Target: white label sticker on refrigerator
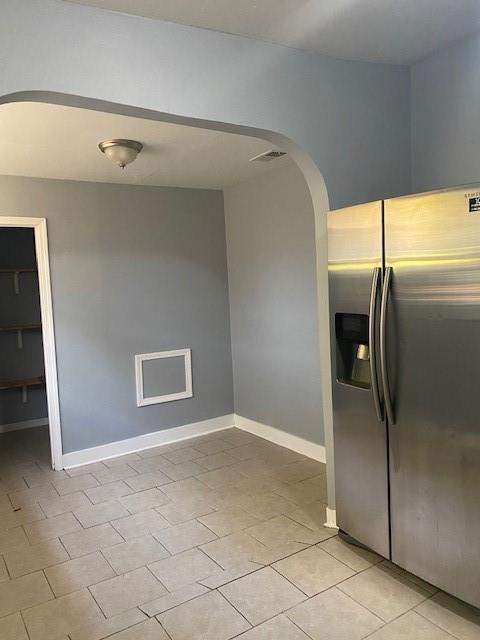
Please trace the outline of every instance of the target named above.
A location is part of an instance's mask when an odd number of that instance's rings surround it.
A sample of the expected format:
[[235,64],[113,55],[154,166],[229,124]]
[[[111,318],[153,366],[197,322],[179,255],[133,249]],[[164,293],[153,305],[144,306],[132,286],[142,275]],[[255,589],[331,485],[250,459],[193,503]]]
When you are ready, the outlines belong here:
[[469,200],[469,212],[472,213],[476,213],[480,212],[480,196],[478,197],[470,197]]

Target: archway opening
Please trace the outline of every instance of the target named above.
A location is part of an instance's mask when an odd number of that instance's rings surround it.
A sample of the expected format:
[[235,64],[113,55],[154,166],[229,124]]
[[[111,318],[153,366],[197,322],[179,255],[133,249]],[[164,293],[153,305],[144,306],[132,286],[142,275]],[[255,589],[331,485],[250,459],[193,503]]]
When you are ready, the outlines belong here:
[[226,123],[203,121],[109,103],[72,96],[31,92],[7,97],[3,101],[4,105],[32,103],[61,106],[142,120],[153,123],[162,123],[223,134],[229,134],[263,141],[272,147],[282,149],[296,166],[303,179],[308,190],[314,222],[317,297],[318,342],[320,375],[319,386],[322,414],[319,418],[319,432],[323,431],[323,444],[321,436],[319,443],[325,445],[325,460],[327,464],[329,513],[327,519],[334,524],[333,448],[330,373],[329,336],[326,237],[326,223],[325,214],[328,209],[328,200],[325,184],[319,169],[308,155],[292,141],[278,133],[239,126]]

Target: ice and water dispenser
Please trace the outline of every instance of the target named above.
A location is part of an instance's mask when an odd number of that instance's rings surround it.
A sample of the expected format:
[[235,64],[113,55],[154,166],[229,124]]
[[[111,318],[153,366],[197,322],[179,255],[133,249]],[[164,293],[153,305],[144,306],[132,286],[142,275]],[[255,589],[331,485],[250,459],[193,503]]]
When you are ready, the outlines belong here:
[[336,313],[335,318],[336,354],[337,379],[341,383],[362,388],[370,388],[371,384],[370,369],[369,330],[369,315],[341,313]]

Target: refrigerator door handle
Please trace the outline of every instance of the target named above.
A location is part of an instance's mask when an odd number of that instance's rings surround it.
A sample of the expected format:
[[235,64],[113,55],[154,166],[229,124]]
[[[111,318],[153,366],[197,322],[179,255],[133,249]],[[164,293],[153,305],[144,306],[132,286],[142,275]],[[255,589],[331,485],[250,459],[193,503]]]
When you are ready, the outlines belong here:
[[377,371],[376,326],[377,326],[376,319],[377,301],[381,272],[380,268],[376,267],[373,271],[370,299],[369,312],[369,340],[370,362],[370,371],[372,392],[375,409],[378,421],[382,423],[384,419],[383,410],[380,398]]
[[392,267],[387,267],[385,271],[385,276],[381,302],[380,329],[380,357],[381,371],[383,386],[383,391],[385,407],[387,418],[390,425],[395,425],[395,419],[392,401],[390,393],[390,387],[388,377],[387,346],[386,348],[387,315],[389,294],[390,294],[391,280],[393,271]]

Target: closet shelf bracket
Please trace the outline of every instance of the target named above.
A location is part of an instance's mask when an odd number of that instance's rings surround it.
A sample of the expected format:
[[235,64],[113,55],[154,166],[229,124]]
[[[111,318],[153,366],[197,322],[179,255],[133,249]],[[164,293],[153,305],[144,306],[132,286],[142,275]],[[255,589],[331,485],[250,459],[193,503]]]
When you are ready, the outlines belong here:
[[0,269],[0,273],[12,273],[13,275],[14,292],[18,295],[20,292],[20,273],[36,273],[38,269],[34,268],[8,268],[6,269]]

